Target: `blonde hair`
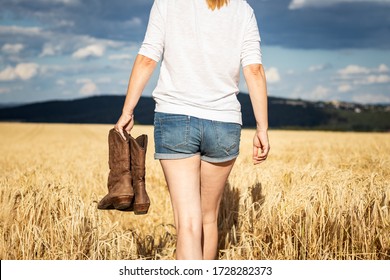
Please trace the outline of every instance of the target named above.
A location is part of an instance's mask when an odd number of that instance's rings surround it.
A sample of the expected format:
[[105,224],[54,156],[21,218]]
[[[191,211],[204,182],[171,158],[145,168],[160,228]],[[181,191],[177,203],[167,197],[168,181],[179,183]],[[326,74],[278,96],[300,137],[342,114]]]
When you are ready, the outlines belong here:
[[206,0],[208,5],[211,10],[215,10],[217,8],[219,9],[225,5],[227,5],[229,0]]

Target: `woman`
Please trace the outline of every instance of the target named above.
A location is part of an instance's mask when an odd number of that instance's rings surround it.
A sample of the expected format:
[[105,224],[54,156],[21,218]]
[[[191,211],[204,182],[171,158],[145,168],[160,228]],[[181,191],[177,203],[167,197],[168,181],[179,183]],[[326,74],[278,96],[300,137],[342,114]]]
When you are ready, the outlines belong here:
[[156,103],[155,114],[155,159],[159,159],[169,188],[177,233],[176,259],[213,259],[217,258],[218,232],[217,221],[219,206],[225,185],[239,151],[240,135],[242,122],[240,105],[236,98],[241,66],[246,80],[257,124],[257,128],[253,142],[253,164],[259,164],[265,160],[269,152],[266,81],[261,59],[260,37],[255,16],[251,7],[243,0],[156,0],[151,10],[149,22],[144,41],[135,60],[122,113],[114,128],[123,135],[124,130],[130,132],[133,126],[133,113],[138,101],[158,62],[162,60],[158,84],[153,92],[153,97]]

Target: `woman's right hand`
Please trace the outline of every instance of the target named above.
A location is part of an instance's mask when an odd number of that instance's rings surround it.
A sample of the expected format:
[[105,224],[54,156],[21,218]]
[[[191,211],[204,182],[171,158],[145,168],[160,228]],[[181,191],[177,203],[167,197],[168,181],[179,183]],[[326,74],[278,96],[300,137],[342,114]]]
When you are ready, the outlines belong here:
[[261,163],[266,160],[270,149],[268,134],[267,130],[257,130],[254,137],[253,142],[253,162],[255,165]]
[[123,113],[122,114],[114,127],[116,131],[120,133],[124,140],[126,140],[126,138],[124,134],[124,130],[125,131],[130,134],[130,132],[134,125],[134,116],[133,114]]

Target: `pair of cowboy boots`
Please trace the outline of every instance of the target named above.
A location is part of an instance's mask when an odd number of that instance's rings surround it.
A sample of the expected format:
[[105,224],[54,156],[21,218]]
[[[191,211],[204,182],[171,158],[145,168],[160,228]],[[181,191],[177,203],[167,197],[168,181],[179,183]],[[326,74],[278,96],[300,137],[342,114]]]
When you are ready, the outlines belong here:
[[124,130],[125,140],[115,129],[111,129],[108,136],[109,148],[109,173],[107,187],[108,185],[108,193],[98,204],[98,209],[103,210],[108,210],[113,209],[125,211],[133,211],[138,215],[147,213],[150,205],[150,201],[145,186],[145,162],[148,137],[144,134],[135,139]]

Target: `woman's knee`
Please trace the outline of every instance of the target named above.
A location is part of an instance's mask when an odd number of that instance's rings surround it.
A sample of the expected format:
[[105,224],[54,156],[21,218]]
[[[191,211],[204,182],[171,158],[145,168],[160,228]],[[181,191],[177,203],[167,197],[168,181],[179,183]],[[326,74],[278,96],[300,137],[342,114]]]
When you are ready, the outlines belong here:
[[190,235],[194,237],[201,237],[202,231],[202,221],[200,217],[195,217],[191,218],[182,218],[178,220],[176,227],[177,234],[182,235]]
[[218,215],[215,210],[214,211],[210,211],[204,212],[202,214],[202,224],[204,225],[217,224]]

